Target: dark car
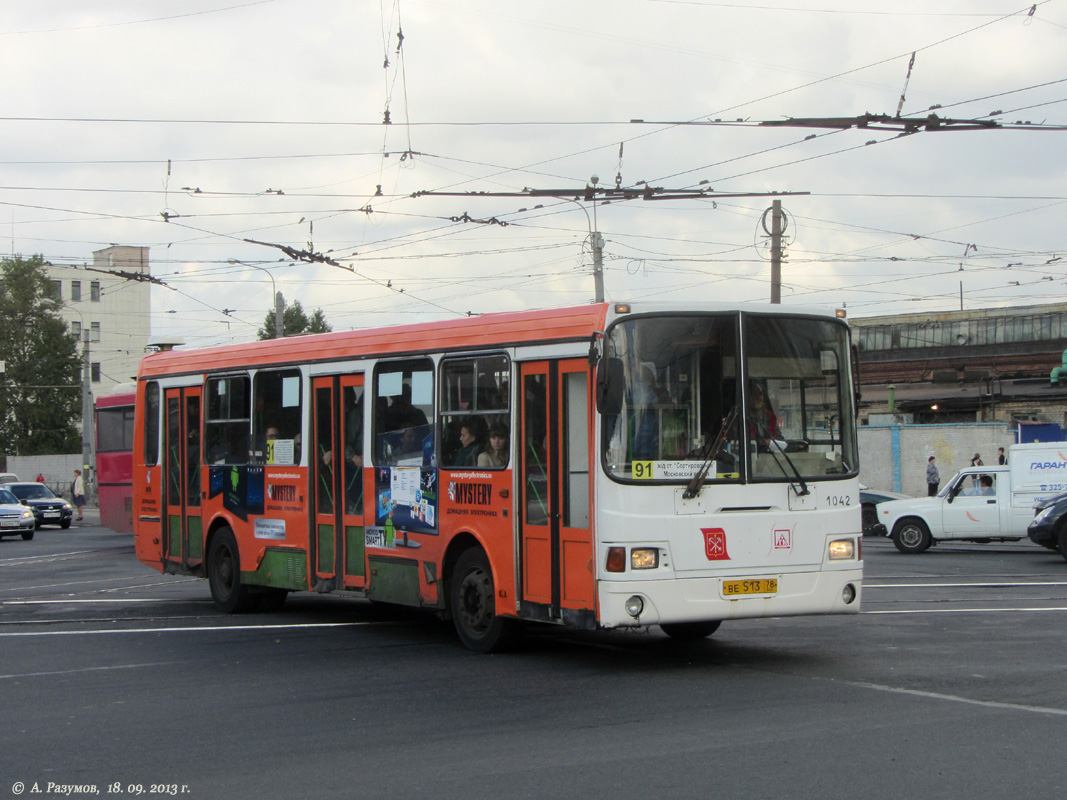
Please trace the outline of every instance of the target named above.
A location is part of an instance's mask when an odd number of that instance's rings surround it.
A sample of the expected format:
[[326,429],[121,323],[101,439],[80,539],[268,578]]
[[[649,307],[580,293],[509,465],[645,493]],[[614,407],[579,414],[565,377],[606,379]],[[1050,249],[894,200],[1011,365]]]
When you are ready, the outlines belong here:
[[34,514],[37,529],[46,524],[54,524],[66,529],[70,527],[73,516],[73,508],[70,503],[54,494],[46,485],[39,483],[22,482],[7,484],[4,487],[18,498],[19,502],[30,507]]
[[1028,528],[1028,536],[1036,544],[1041,545],[1052,550],[1058,550],[1067,560],[1067,493],[1062,493],[1045,499],[1035,504],[1035,516]]
[[33,540],[36,525],[35,517],[31,509],[21,504],[15,496],[5,488],[0,487],[0,539],[5,535],[21,534],[23,540]]
[[861,486],[860,493],[860,501],[862,513],[862,528],[864,534],[874,534],[879,532],[874,529],[878,524],[876,506],[881,503],[892,500],[909,499],[907,495],[888,491],[866,489]]

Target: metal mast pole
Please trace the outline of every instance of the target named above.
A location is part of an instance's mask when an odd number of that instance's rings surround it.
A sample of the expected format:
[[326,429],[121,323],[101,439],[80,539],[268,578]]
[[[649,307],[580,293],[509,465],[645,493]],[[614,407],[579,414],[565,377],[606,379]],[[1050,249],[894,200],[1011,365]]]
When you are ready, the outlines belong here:
[[775,304],[780,304],[781,300],[782,233],[782,218],[781,201],[776,199],[772,203],[771,259],[771,286],[770,303]]

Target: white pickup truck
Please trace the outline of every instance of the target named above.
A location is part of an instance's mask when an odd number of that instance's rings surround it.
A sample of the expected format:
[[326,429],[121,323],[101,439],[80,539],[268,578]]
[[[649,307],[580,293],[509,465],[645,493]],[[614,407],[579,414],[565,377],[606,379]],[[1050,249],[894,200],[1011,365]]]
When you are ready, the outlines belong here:
[[1007,466],[984,466],[964,469],[955,475],[936,496],[884,502],[877,506],[878,522],[874,532],[890,536],[898,550],[904,553],[920,553],[942,540],[964,540],[980,542],[1020,540],[1027,538],[1027,528],[1034,516],[1034,503],[1052,495],[1067,491],[1067,442],[1016,445],[1009,448]]

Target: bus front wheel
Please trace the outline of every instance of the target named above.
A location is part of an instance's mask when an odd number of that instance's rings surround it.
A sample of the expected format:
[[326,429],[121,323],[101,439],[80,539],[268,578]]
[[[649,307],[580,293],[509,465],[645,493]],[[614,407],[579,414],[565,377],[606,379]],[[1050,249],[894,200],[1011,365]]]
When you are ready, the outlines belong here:
[[209,551],[208,568],[208,575],[211,594],[216,607],[224,613],[242,613],[252,610],[256,600],[241,580],[239,553],[234,535],[229,528],[221,528],[213,537]]
[[471,650],[481,653],[500,652],[514,644],[520,632],[517,621],[500,617],[495,614],[495,589],[490,565],[485,554],[480,548],[475,547],[462,552],[453,570],[449,585],[449,608],[457,634],[464,645]]
[[665,634],[676,641],[694,641],[708,637],[717,631],[722,621],[711,621],[680,623],[666,623],[659,625]]

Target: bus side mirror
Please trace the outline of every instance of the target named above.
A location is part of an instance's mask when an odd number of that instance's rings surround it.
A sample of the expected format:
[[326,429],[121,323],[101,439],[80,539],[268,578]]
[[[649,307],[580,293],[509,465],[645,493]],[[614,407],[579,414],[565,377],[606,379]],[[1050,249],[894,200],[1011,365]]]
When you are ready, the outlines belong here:
[[624,371],[622,360],[618,358],[605,358],[600,361],[597,371],[597,405],[600,412],[605,415],[618,415],[622,411],[625,383]]

